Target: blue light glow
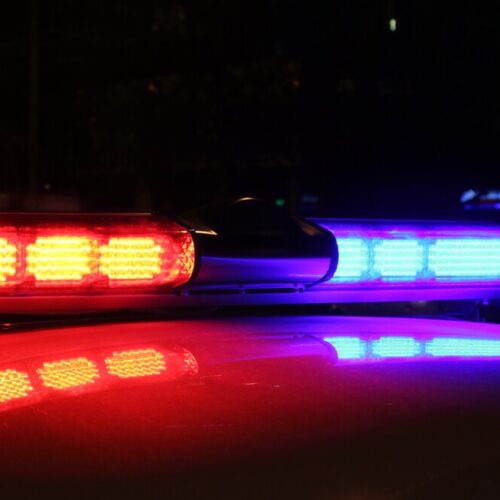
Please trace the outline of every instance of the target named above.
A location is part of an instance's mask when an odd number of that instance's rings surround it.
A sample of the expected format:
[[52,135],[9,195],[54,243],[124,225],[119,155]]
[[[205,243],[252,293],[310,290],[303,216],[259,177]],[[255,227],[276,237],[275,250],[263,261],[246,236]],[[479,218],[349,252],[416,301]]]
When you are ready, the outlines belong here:
[[434,245],[430,246],[429,253],[429,267],[437,277],[461,277],[465,278],[486,277],[500,278],[500,239],[474,238],[453,238],[451,239],[443,239],[436,241]]
[[383,358],[409,358],[417,356],[420,351],[420,343],[411,337],[392,337],[382,337],[372,343],[372,355]]
[[346,360],[361,359],[365,357],[366,353],[366,343],[361,339],[357,337],[333,337],[323,339],[334,347],[337,352],[339,359]]
[[340,256],[345,256],[344,258],[340,257],[338,267],[335,274],[335,278],[355,278],[359,279],[362,275],[368,271],[368,247],[363,239],[359,238],[337,238],[337,242]]
[[500,357],[500,340],[486,339],[445,338],[435,338],[427,343],[425,352],[429,355],[439,357]]
[[416,277],[417,273],[422,269],[424,251],[418,240],[406,239],[408,240],[384,240],[379,244],[374,247],[374,262],[373,269],[375,273],[379,273],[383,277]]
[[479,191],[471,189],[467,190],[462,194],[460,199],[461,203],[465,203],[475,198],[479,193]]
[[442,337],[437,337],[427,340],[422,340],[415,337],[391,336],[384,336],[374,339],[353,336],[351,337],[329,337],[323,339],[334,346],[338,354],[339,361],[363,361],[368,362],[381,361],[385,359],[412,360],[431,360],[445,358],[487,358],[500,359],[500,339]]
[[457,225],[418,224],[397,222],[347,222],[315,219],[315,222],[332,232],[337,239],[339,250],[339,261],[337,270],[331,282],[342,286],[360,283],[383,289],[400,284],[416,286],[420,288],[432,288],[463,283],[467,287],[483,283],[489,286],[500,282],[500,232],[499,228],[479,225],[477,227]]

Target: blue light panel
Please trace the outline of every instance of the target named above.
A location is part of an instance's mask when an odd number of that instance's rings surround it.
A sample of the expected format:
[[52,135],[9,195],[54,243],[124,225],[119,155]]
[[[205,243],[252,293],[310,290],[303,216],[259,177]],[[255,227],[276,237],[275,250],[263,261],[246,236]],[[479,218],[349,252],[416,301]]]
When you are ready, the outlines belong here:
[[333,337],[323,339],[334,347],[337,352],[339,359],[345,360],[362,359],[366,356],[366,344],[363,340],[358,337]]
[[379,244],[374,246],[374,259],[373,270],[375,274],[379,274],[383,277],[390,278],[415,278],[418,272],[422,270],[424,250],[418,240],[405,239],[407,240],[383,240]]
[[474,238],[453,238],[437,240],[429,249],[429,267],[436,277],[451,277],[455,278],[460,277],[468,277],[472,278],[479,277],[500,277],[500,239]]
[[448,282],[454,285],[460,282],[483,282],[489,284],[500,282],[500,237],[482,235],[475,237],[461,237],[448,235],[445,231],[401,230],[371,229],[361,226],[336,230],[334,227],[326,226],[336,236],[339,249],[339,261],[337,270],[331,281],[342,284],[363,282],[385,287],[397,282],[410,282],[423,286]]
[[339,258],[339,263],[334,277],[342,280],[347,278],[360,279],[362,275],[368,272],[369,263],[368,260],[368,247],[365,241],[360,238],[337,238],[337,242],[340,256],[346,256],[343,258]]
[[420,352],[420,343],[411,337],[382,337],[372,343],[372,355],[383,358],[409,358],[417,356]]
[[428,360],[446,358],[489,358],[500,359],[500,339],[460,338],[443,336],[427,340],[420,340],[414,337],[386,336],[375,339],[367,339],[354,336],[350,337],[330,337],[323,339],[334,346],[338,354],[339,361],[381,361],[385,359],[413,359]]
[[426,354],[438,357],[496,357],[500,356],[500,340],[486,339],[446,338],[436,338],[426,343]]

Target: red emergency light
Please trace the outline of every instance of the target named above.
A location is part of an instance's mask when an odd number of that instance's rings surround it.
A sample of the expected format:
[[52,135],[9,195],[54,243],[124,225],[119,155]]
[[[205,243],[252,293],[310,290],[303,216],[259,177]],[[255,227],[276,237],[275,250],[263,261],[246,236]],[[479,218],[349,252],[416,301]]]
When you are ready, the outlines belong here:
[[150,290],[176,287],[188,281],[193,273],[195,257],[193,240],[189,231],[177,224],[160,218],[156,219],[146,216],[52,215],[6,215],[2,216],[0,223],[0,295],[72,293],[113,293],[141,289]]

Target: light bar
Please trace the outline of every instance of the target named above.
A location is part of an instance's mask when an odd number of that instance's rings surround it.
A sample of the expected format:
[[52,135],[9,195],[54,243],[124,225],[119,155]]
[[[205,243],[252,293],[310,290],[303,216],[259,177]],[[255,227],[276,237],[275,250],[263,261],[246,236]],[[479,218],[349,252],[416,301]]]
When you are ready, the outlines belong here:
[[170,289],[188,281],[192,276],[195,259],[193,239],[189,231],[173,222],[146,216],[51,215],[43,214],[19,215],[5,214],[0,216],[0,296],[30,295],[79,294],[107,294]]
[[[420,300],[446,298],[465,298],[475,295],[479,297],[485,289],[498,291],[500,283],[500,229],[494,227],[436,223],[321,220],[312,221],[331,232],[336,238],[339,256],[338,267],[333,277],[320,288],[345,292],[344,299],[350,297],[353,301],[370,299],[387,300]],[[359,291],[364,297],[350,295],[348,291]],[[416,292],[407,294],[404,290]]]
[[347,221],[327,219],[300,220],[270,213],[264,208],[246,201],[235,212],[225,208],[202,223],[197,218],[183,219],[183,226],[163,218],[141,215],[108,215],[0,214],[0,312],[17,313],[48,313],[167,307],[207,307],[231,305],[293,304],[383,301],[482,299],[500,297],[500,228],[491,226],[451,223],[376,221]]

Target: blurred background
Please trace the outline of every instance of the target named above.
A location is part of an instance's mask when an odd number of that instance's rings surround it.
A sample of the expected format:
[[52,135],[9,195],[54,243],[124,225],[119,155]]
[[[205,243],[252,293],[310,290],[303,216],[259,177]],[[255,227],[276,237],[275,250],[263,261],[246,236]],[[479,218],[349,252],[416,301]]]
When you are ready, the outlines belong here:
[[0,22],[0,210],[33,209],[100,210],[160,210],[177,212],[232,196],[253,195],[264,197],[296,214],[348,217],[376,217],[445,218],[470,216],[479,205],[481,217],[500,207],[500,83],[497,69],[500,45],[497,16],[480,5],[421,0],[361,1],[227,0],[21,0],[5,3]]

